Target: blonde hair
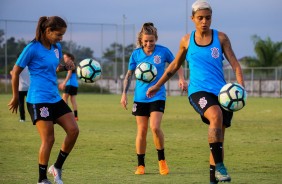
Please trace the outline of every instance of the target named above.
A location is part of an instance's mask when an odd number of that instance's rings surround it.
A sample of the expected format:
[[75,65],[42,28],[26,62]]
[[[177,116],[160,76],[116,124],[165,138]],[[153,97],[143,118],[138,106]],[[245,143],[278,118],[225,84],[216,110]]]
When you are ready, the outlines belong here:
[[198,10],[202,10],[207,9],[211,11],[212,14],[212,9],[209,3],[205,0],[196,0],[192,5],[192,13],[193,17],[194,15]]
[[139,33],[138,32],[137,44],[136,42],[137,47],[142,47],[142,39],[143,35],[154,35],[157,41],[158,39],[157,29],[158,28],[154,27],[154,24],[150,22],[146,22],[148,23],[144,23]]

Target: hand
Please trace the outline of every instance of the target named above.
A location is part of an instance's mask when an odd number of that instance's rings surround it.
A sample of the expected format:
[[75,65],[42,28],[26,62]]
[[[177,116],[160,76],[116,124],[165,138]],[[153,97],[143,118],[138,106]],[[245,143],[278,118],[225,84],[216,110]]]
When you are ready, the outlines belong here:
[[160,88],[154,85],[154,86],[151,87],[147,90],[146,95],[149,99],[150,98],[154,96]]
[[60,83],[62,84],[59,84],[58,88],[61,90],[64,90],[65,88],[65,83]]
[[126,110],[127,110],[127,106],[128,102],[127,103],[127,98],[126,94],[123,93],[121,99],[120,104],[121,102],[122,107]]
[[179,80],[179,86],[181,90],[187,92],[188,88],[188,85],[186,81],[184,80]]
[[18,103],[18,99],[14,98],[12,98],[8,105],[10,111],[11,109],[13,114],[15,112],[17,115]]

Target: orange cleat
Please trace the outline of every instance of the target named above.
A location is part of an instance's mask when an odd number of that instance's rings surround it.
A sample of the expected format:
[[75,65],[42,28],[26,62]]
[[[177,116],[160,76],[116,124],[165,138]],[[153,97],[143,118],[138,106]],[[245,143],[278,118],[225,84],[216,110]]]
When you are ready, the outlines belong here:
[[139,165],[141,166],[138,166],[135,172],[135,174],[140,175],[146,174],[145,173],[145,167],[143,165]]
[[167,175],[169,173],[169,169],[167,164],[165,160],[160,160],[159,163],[159,170],[161,175]]

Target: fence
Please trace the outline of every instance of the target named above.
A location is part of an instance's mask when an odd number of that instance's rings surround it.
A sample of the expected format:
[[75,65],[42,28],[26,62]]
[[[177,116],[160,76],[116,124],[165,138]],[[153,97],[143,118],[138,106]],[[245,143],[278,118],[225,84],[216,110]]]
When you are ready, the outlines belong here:
[[[125,45],[134,44],[136,39],[135,30],[135,26],[123,24],[122,25],[114,24],[81,23],[68,22],[68,30],[64,36],[64,40],[75,42],[78,46],[89,47],[94,51],[95,58],[98,58],[102,56],[105,49],[111,44],[115,42]],[[0,92],[7,92],[8,84],[10,84],[9,71],[12,68],[7,68],[8,65],[14,64],[16,56],[7,52],[7,48],[11,46],[7,44],[7,39],[13,37],[18,40],[30,41],[34,38],[37,21],[11,20],[4,20],[0,19],[0,30],[5,31],[2,39],[0,34],[0,45],[2,49],[5,44],[5,48],[0,50],[0,62],[4,63],[5,69],[3,73],[0,73]],[[245,86],[249,96],[270,97],[281,97],[281,92],[282,68],[267,68],[243,68],[245,82]],[[101,93],[103,93],[103,89],[112,93],[120,94],[122,89],[122,79],[125,72],[126,65],[125,61],[121,62],[117,62],[114,58],[111,62],[101,63],[103,70],[103,79],[99,80],[95,85],[101,86]],[[168,95],[182,95],[178,88],[178,84],[177,77],[174,77],[166,84]],[[226,81],[231,82],[236,81],[233,71],[229,67],[224,69]],[[129,93],[133,93],[134,84],[133,80]],[[185,69],[185,73],[189,76],[189,69]]]

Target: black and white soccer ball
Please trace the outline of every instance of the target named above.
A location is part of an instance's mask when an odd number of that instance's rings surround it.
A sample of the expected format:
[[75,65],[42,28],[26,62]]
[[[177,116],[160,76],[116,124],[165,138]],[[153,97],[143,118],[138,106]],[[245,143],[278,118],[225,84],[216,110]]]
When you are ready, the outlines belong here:
[[83,60],[78,64],[77,69],[77,74],[78,78],[82,80],[84,82],[89,83],[93,83],[101,78],[102,70],[101,71],[101,66],[99,62],[93,59],[89,58]]
[[135,70],[135,75],[136,79],[137,79],[143,82],[148,83],[152,82],[156,78],[157,74],[157,68],[152,64],[148,62],[143,62],[139,64],[138,65]]
[[227,110],[232,112],[237,111],[241,109],[246,105],[247,95],[247,94],[244,88],[240,84],[236,83],[228,83],[222,87],[218,96],[218,99],[221,106],[222,107]]

